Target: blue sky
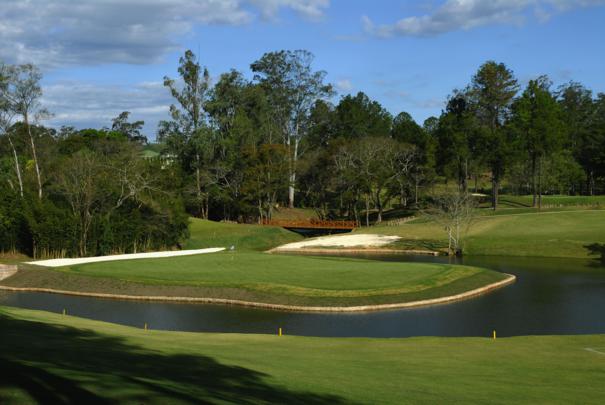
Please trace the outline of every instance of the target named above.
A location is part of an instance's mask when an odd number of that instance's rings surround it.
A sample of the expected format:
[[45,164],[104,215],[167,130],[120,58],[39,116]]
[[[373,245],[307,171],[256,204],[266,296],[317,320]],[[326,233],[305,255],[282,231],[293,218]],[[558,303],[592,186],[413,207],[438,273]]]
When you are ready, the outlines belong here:
[[35,62],[44,70],[44,101],[55,116],[48,124],[55,126],[98,127],[110,124],[110,118],[125,110],[132,111],[132,118],[146,120],[145,133],[153,139],[158,120],[166,118],[170,97],[161,84],[164,74],[175,78],[178,58],[187,49],[192,49],[214,77],[234,67],[250,77],[249,65],[265,52],[283,49],[307,49],[317,56],[313,66],[328,72],[327,78],[339,90],[335,102],[343,95],[363,91],[381,103],[393,114],[406,110],[420,123],[430,115],[439,115],[446,97],[453,89],[465,86],[479,66],[488,59],[506,63],[522,83],[541,74],[548,74],[556,86],[573,79],[582,83],[595,92],[605,92],[605,0],[421,0],[417,1],[285,0],[105,0],[74,2],[67,0],[4,0],[0,13],[0,59],[7,63]]

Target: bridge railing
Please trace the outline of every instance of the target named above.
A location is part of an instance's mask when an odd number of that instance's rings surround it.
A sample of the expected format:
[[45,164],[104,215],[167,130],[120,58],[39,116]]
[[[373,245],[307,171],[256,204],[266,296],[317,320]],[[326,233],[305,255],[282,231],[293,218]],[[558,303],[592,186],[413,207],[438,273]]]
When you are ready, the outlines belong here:
[[321,220],[317,219],[303,220],[274,220],[262,219],[262,225],[277,226],[287,228],[297,228],[320,229],[353,229],[358,227],[358,223],[356,221],[336,220]]

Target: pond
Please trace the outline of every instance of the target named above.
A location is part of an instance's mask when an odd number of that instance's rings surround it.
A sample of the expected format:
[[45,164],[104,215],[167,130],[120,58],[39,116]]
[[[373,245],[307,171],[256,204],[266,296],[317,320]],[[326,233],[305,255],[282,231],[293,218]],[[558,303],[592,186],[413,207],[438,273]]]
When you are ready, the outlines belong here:
[[[252,333],[276,333],[280,326],[285,334],[310,336],[355,337],[463,336],[491,336],[493,329],[501,336],[548,334],[590,334],[605,333],[605,268],[591,261],[535,258],[473,257],[460,261],[466,264],[484,267],[516,275],[518,280],[515,284],[485,295],[455,303],[421,308],[362,313],[294,313],[230,306],[109,300],[38,293],[16,293],[0,292],[0,305],[60,312],[66,309],[69,315],[139,327],[147,323],[151,329],[187,331]],[[372,260],[407,261],[448,261],[446,258],[398,256],[370,256]]]

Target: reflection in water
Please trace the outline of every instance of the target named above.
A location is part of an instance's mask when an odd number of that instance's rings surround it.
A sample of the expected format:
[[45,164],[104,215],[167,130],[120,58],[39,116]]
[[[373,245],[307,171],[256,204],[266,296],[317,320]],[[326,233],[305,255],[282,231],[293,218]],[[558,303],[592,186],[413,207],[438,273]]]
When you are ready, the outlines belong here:
[[[589,261],[529,258],[473,257],[460,260],[465,264],[484,267],[516,275],[517,283],[483,296],[456,303],[422,308],[355,314],[294,313],[229,306],[119,301],[36,293],[0,293],[0,305],[6,305],[59,312],[66,308],[71,315],[140,327],[147,323],[153,329],[192,331],[256,333],[275,333],[280,326],[286,334],[317,336],[366,337],[449,336],[490,336],[494,328],[500,336],[540,334],[580,334],[605,333],[605,269]],[[448,258],[396,256],[370,257],[375,260],[404,261],[447,261]]]

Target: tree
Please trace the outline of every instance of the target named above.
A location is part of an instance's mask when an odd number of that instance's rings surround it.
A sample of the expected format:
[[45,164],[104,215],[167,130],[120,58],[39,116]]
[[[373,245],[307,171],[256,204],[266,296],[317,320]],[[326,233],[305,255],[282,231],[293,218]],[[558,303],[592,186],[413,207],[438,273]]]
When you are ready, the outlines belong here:
[[372,201],[377,211],[377,223],[381,223],[384,210],[388,204],[389,200],[403,192],[401,187],[395,187],[394,183],[405,185],[408,181],[406,177],[412,165],[412,148],[408,145],[401,144],[389,138],[364,137],[342,146],[337,153],[337,167],[341,170],[340,174],[352,188],[364,196],[365,202],[366,226],[369,226],[370,205]]
[[[605,180],[605,93],[599,93],[594,103],[594,110],[590,120],[589,130],[582,142],[580,160],[587,171],[588,183],[588,193],[592,195],[598,192],[598,180]],[[605,190],[603,184],[600,189],[601,191]]]
[[434,196],[434,206],[426,213],[445,228],[448,238],[448,254],[452,255],[461,256],[463,251],[464,242],[464,238],[472,223],[475,213],[475,201],[470,193],[458,190],[459,191]]
[[393,121],[391,114],[379,103],[370,99],[365,93],[359,92],[356,96],[348,95],[342,98],[336,107],[335,114],[335,135],[347,139],[359,139],[365,137],[390,137]]
[[526,152],[530,162],[533,198],[533,206],[541,208],[542,204],[542,166],[544,157],[557,151],[562,144],[562,134],[563,127],[560,108],[555,98],[549,90],[551,83],[546,76],[542,76],[535,80],[530,80],[528,85],[521,97],[514,102],[512,108],[513,115],[511,124],[518,133],[520,144]]
[[18,182],[20,196],[23,197],[24,189],[19,159],[16,148],[11,136],[12,125],[15,113],[13,106],[11,104],[11,99],[8,94],[9,86],[9,81],[13,73],[11,68],[3,64],[0,64],[0,133],[4,135],[8,140],[13,155],[15,170]]
[[111,130],[122,134],[127,138],[132,141],[143,144],[147,144],[147,139],[145,135],[141,132],[145,122],[141,120],[133,122],[128,122],[130,114],[129,110],[124,112],[120,113],[116,118],[112,119],[112,125]]
[[328,146],[335,137],[335,113],[333,105],[321,99],[316,101],[310,112],[309,132],[307,136],[307,143],[310,148],[324,148]]
[[280,192],[284,190],[288,185],[288,180],[286,168],[288,163],[288,152],[285,146],[280,144],[264,144],[259,147],[251,147],[243,150],[242,158],[246,161],[246,168],[244,182],[242,187],[246,198],[251,204],[256,206],[258,211],[259,223],[264,219],[271,219],[273,210],[277,203],[277,198]]
[[481,157],[477,147],[480,142],[480,135],[474,109],[468,92],[455,91],[448,101],[446,109],[439,120],[438,126],[435,131],[438,141],[438,158],[441,169],[444,173],[453,172],[456,176],[459,188],[464,191],[468,190],[469,171],[473,161],[480,161]]
[[300,141],[308,132],[310,112],[316,100],[328,97],[332,94],[332,86],[324,83],[326,72],[322,71],[313,71],[311,66],[314,57],[310,52],[303,50],[296,51],[282,51],[266,53],[251,65],[252,72],[256,73],[255,78],[267,92],[270,103],[274,110],[273,116],[277,127],[281,129],[284,141],[289,153],[289,170],[288,205],[292,208],[294,204],[297,174],[297,165],[300,154]]
[[562,109],[565,131],[568,136],[566,145],[572,152],[575,158],[581,165],[586,174],[586,186],[577,188],[591,195],[595,193],[596,180],[599,170],[599,164],[601,152],[598,147],[603,144],[600,140],[599,129],[603,123],[600,117],[599,99],[593,100],[592,92],[579,83],[571,82],[559,88],[558,93],[558,100]]
[[40,166],[34,136],[32,132],[31,125],[32,117],[34,121],[41,119],[46,118],[50,115],[47,110],[43,108],[40,102],[42,95],[42,90],[40,84],[42,77],[40,70],[35,66],[31,64],[23,64],[25,65],[14,66],[8,70],[8,84],[4,97],[8,104],[10,109],[16,114],[21,116],[29,137],[36,175],[38,190],[38,198],[42,199],[43,192]]
[[209,72],[206,68],[202,68],[192,51],[188,50],[179,60],[178,72],[181,79],[180,84],[166,76],[164,80],[164,86],[168,88],[171,94],[177,101],[179,105],[173,104],[170,107],[172,122],[161,121],[158,130],[161,140],[167,143],[170,151],[178,157],[185,168],[193,168],[195,175],[195,190],[196,202],[202,217],[207,218],[208,214],[208,205],[207,194],[203,194],[202,175],[202,168],[204,155],[207,151],[208,141],[207,137],[209,131],[205,109],[205,105],[207,101],[210,82]]
[[473,77],[469,90],[479,122],[486,133],[486,140],[483,146],[483,153],[491,170],[492,182],[492,209],[497,209],[500,184],[510,157],[510,142],[503,128],[506,119],[509,113],[511,103],[518,90],[518,84],[513,73],[505,64],[488,61],[482,65]]

